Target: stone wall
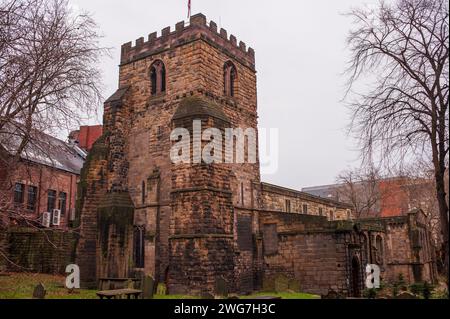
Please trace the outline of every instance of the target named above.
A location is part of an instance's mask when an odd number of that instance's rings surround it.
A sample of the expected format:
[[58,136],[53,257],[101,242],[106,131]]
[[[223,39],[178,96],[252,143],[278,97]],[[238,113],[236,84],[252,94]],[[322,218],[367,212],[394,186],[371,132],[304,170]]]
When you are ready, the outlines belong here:
[[[0,223],[0,251],[1,253],[6,255],[8,253],[7,234],[6,228],[2,225],[1,226],[1,221]],[[5,257],[6,256],[1,255],[0,258],[0,272],[6,270],[7,265],[7,261]]]
[[81,235],[77,243],[76,258],[76,262],[80,267],[80,277],[82,286],[86,288],[97,288],[97,255],[99,251],[97,244],[98,225],[97,224],[97,211],[99,203],[106,193],[106,177],[108,148],[104,136],[94,143],[94,145],[88,156],[81,173],[80,182],[78,186],[77,215],[77,219],[76,226],[80,228]]
[[[170,263],[167,282],[170,293],[181,294],[191,293],[199,295],[206,292],[215,293],[215,283],[220,277],[233,286],[234,280],[233,216],[232,195],[230,188],[231,169],[226,165],[213,163],[187,164],[173,164],[172,171],[172,215],[170,223],[170,235],[169,240],[170,254],[169,259]],[[200,120],[205,128],[216,128],[222,131],[229,126],[229,120],[216,104],[205,99],[195,98],[187,98],[181,102],[173,118],[173,127],[187,129],[192,135],[194,118]],[[187,143],[192,147],[194,142],[190,139]]]
[[14,264],[9,263],[8,268],[11,271],[22,271],[43,273],[52,274],[64,274],[66,266],[74,262],[74,257],[76,237],[73,233],[59,232],[48,230],[43,230],[24,228],[12,228],[8,230],[9,258]]
[[347,295],[351,293],[351,289],[348,280],[350,280],[349,257],[354,253],[358,255],[360,263],[357,274],[359,279],[358,286],[361,291],[362,285],[362,266],[364,262],[361,258],[361,244],[358,236],[354,236],[353,223],[342,224],[327,221],[326,217],[282,213],[260,212],[260,222],[263,228],[264,256],[265,267],[264,272],[265,282],[270,281],[278,275],[283,274],[297,283],[302,291],[316,294],[325,295],[331,290]]
[[305,214],[319,216],[325,216],[330,220],[345,220],[353,218],[351,214],[352,207],[346,204],[318,197],[302,192],[278,186],[265,183],[262,183],[262,207],[264,210],[285,212],[301,214]]
[[[125,141],[127,158],[129,165],[127,171],[127,186],[135,206],[135,225],[144,226],[147,238],[145,245],[145,272],[160,281],[166,280],[169,263],[169,227],[172,213],[173,169],[170,158],[172,118],[176,110],[184,99],[194,96],[209,100],[218,105],[229,120],[227,126],[231,128],[257,128],[256,74],[254,66],[254,51],[246,48],[244,43],[238,45],[234,36],[228,37],[225,30],[217,31],[214,22],[207,23],[204,15],[196,15],[191,18],[189,26],[179,22],[174,33],[165,28],[162,36],[157,38],[152,33],[146,42],[141,38],[137,40],[134,46],[129,42],[122,47],[122,53],[119,78],[119,88],[128,88],[127,99],[123,106],[130,115],[130,124],[125,134],[133,137]],[[253,185],[260,183],[258,159],[257,163],[229,165],[228,184],[233,205],[248,210],[255,205]],[[151,95],[150,67],[156,61],[163,61],[166,72],[166,91],[155,95]],[[227,61],[232,61],[238,71],[234,97],[224,96],[224,66]]]

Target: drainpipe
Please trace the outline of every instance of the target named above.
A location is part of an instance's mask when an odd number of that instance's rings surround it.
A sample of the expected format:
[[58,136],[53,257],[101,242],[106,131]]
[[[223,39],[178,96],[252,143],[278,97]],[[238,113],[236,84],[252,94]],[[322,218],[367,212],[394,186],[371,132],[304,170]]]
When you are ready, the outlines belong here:
[[38,189],[37,200],[37,210],[38,218],[39,218],[41,211],[41,202],[42,184],[42,167],[40,167],[39,172],[39,180],[38,185],[39,185]]

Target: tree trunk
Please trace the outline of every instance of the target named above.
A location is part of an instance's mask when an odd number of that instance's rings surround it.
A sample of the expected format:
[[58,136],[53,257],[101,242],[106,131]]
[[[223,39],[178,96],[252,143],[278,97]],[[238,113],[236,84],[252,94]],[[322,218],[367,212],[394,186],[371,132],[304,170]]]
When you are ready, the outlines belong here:
[[443,241],[443,253],[444,271],[446,275],[447,283],[447,289],[449,284],[449,232],[448,207],[446,199],[445,184],[444,176],[445,172],[438,168],[436,168],[435,178],[436,182],[437,195],[440,217],[440,222],[441,230]]

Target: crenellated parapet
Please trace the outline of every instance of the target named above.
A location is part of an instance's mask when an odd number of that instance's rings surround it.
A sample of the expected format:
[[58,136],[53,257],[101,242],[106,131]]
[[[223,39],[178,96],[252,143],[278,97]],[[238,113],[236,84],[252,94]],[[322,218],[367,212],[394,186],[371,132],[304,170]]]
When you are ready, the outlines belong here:
[[201,40],[205,41],[226,53],[252,69],[255,69],[255,52],[252,48],[248,48],[244,42],[239,42],[234,35],[228,36],[228,31],[222,28],[219,30],[217,24],[213,21],[207,22],[206,16],[202,14],[196,14],[190,18],[189,24],[182,21],[175,25],[175,30],[171,30],[171,26],[162,29],[160,36],[158,37],[156,32],[149,34],[147,40],[143,37],[136,40],[134,44],[130,42],[123,44],[121,50],[121,64],[127,64],[144,58],[194,41]]

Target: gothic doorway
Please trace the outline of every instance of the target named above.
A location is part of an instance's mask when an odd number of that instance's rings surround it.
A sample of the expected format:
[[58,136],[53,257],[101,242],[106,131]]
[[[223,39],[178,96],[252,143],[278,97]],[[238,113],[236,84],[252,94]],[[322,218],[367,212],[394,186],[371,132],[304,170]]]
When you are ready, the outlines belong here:
[[361,265],[358,256],[354,255],[351,262],[351,281],[352,287],[351,285],[352,291],[352,296],[355,297],[361,297]]

